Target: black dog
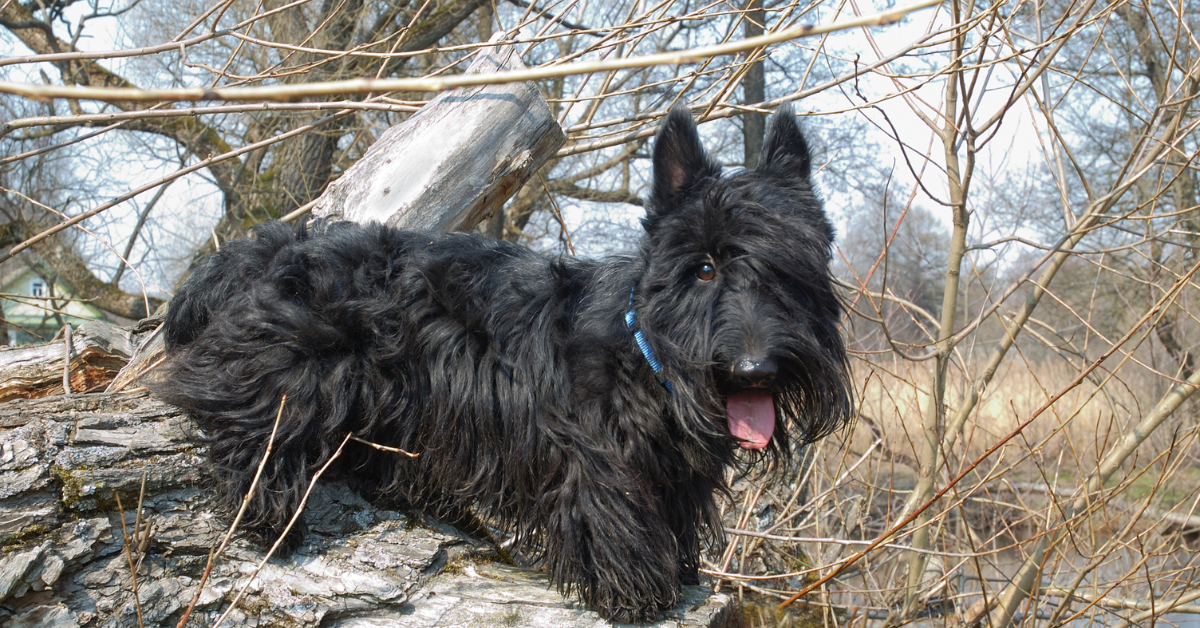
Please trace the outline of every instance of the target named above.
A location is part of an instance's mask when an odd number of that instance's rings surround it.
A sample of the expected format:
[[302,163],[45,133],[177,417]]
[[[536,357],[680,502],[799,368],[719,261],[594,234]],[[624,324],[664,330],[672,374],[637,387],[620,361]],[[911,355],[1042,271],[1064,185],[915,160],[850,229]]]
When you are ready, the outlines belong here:
[[169,359],[156,387],[161,397],[186,409],[207,434],[220,496],[232,510],[248,489],[285,393],[288,398],[271,458],[247,513],[249,529],[277,534],[293,514],[312,474],[349,431],[362,439],[420,454],[412,459],[355,444],[347,466],[369,486],[421,508],[468,508],[530,542],[564,595],[574,591],[608,619],[645,622],[679,602],[681,584],[696,583],[701,540],[723,537],[713,494],[726,489],[726,470],[737,463],[737,446],[786,459],[795,442],[815,440],[844,424],[850,411],[848,373],[839,327],[841,310],[828,275],[833,230],[812,187],[809,149],[788,106],[772,119],[759,167],[724,179],[701,145],[687,109],[673,108],[656,138],[644,238],[636,255],[594,260],[542,257],[522,247],[469,234],[406,232],[380,226],[333,223],[297,230],[276,223],[258,227],[254,239],[231,242],[195,271],[171,302],[165,330]]

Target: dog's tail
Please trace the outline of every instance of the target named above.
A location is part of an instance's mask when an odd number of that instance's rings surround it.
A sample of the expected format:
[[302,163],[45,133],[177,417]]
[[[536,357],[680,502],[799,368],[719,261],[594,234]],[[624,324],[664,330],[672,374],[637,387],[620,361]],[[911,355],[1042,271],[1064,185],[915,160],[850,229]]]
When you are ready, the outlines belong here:
[[163,328],[164,340],[169,351],[188,344],[195,340],[208,325],[212,313],[218,310],[236,293],[243,292],[248,284],[263,273],[276,253],[290,243],[306,236],[305,227],[297,229],[280,222],[263,223],[253,229],[254,237],[230,241],[197,267],[170,301]]

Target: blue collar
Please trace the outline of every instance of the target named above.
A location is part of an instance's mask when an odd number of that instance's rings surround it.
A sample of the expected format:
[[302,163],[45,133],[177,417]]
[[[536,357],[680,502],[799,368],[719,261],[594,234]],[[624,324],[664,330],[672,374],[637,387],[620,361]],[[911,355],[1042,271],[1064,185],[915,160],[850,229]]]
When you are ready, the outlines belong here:
[[625,314],[625,320],[627,327],[632,333],[634,339],[641,352],[659,380],[667,390],[673,392],[672,383],[666,379],[662,372],[663,366],[656,356],[652,346],[648,342],[642,330],[636,327],[636,316],[634,306],[634,292],[635,288],[631,288],[629,300],[629,308]]

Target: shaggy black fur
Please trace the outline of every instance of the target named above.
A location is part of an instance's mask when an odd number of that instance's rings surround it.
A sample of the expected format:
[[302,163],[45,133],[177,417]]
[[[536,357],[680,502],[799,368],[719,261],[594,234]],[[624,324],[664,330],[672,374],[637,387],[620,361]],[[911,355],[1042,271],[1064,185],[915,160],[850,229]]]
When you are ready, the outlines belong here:
[[[673,108],[656,138],[644,238],[636,255],[594,260],[543,257],[519,246],[468,234],[408,232],[372,225],[332,223],[296,230],[278,223],[259,226],[253,239],[230,242],[195,272],[172,300],[165,328],[169,359],[155,387],[161,397],[186,409],[207,434],[220,497],[235,511],[262,455],[283,393],[288,398],[275,448],[247,513],[247,526],[264,534],[277,533],[291,517],[311,476],[347,433],[419,454],[414,460],[351,443],[346,465],[368,485],[420,508],[470,508],[536,545],[549,575],[565,594],[575,591],[607,619],[649,621],[678,602],[682,583],[696,583],[701,541],[722,537],[713,495],[726,489],[726,470],[737,463],[738,433],[752,463],[770,454],[786,459],[795,442],[815,440],[845,423],[850,407],[840,316],[828,269],[833,231],[811,182],[810,151],[788,107],[772,119],[759,168],[725,178],[703,149],[689,112]],[[662,365],[658,374],[638,346],[636,330]]]

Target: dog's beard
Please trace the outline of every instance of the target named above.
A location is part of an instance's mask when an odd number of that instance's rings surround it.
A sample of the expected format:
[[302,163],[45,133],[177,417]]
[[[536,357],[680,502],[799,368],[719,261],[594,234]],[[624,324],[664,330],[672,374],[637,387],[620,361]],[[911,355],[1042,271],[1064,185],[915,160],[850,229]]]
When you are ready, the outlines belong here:
[[744,388],[727,395],[725,402],[728,426],[730,434],[739,440],[739,444],[745,449],[762,449],[769,444],[775,428],[776,416],[774,395],[770,390],[763,388]]

